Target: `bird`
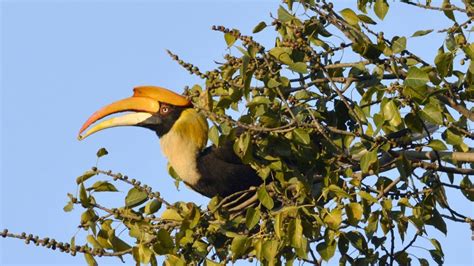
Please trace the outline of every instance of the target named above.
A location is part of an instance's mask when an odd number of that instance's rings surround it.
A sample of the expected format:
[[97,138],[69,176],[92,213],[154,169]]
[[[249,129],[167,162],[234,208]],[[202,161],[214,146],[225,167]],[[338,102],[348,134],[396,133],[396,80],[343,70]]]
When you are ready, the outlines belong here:
[[[251,166],[243,163],[233,150],[232,142],[227,142],[217,147],[213,145],[206,147],[208,140],[208,124],[206,118],[195,108],[190,100],[184,96],[162,87],[154,86],[140,86],[135,88],[132,96],[112,103],[103,107],[91,115],[79,130],[78,139],[82,140],[95,133],[105,129],[123,126],[135,126],[149,129],[155,132],[160,141],[160,146],[163,154],[168,160],[169,164],[185,184],[195,191],[209,198],[216,196],[227,197],[237,192],[261,185],[263,181]],[[101,120],[110,115],[123,112],[130,112],[123,115]]]

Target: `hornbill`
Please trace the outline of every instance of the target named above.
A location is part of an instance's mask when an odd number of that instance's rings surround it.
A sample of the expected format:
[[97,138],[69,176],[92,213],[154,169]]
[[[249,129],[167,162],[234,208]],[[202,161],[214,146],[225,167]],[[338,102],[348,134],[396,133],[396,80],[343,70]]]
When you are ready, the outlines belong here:
[[[171,166],[183,181],[194,190],[207,197],[219,196],[225,197],[253,186],[259,186],[263,181],[250,166],[243,163],[233,150],[232,143],[227,143],[218,147],[212,146],[206,147],[208,136],[208,125],[206,119],[194,109],[192,103],[185,97],[164,88],[153,86],[141,86],[134,88],[134,96],[117,101],[98,110],[85,122],[79,132],[78,140],[81,140],[94,133],[107,128],[122,126],[136,126],[151,129],[159,136],[162,151]],[[97,123],[84,133],[92,124],[105,117],[120,112],[133,112]]]

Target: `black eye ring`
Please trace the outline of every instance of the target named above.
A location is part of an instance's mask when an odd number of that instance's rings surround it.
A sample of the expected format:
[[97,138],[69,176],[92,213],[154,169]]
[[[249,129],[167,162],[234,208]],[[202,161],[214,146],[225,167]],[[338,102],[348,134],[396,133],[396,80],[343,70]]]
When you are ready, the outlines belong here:
[[161,110],[163,113],[167,113],[169,110],[170,109],[166,106],[165,106],[161,108]]

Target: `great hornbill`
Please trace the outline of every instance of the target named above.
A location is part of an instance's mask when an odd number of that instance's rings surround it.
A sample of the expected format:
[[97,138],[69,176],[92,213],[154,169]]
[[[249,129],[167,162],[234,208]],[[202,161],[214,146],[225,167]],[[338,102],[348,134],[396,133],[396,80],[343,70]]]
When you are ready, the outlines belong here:
[[[191,102],[185,97],[163,88],[154,86],[142,86],[134,88],[134,93],[132,97],[117,101],[98,110],[85,122],[79,132],[79,141],[94,133],[107,128],[122,126],[138,126],[153,130],[159,137],[162,151],[169,161],[169,163],[181,179],[194,190],[207,197],[219,196],[226,197],[236,192],[260,185],[263,181],[250,166],[243,164],[239,157],[234,153],[231,142],[218,147],[212,146],[206,148],[208,137],[208,125],[206,119],[194,109]],[[134,112],[103,121],[91,127],[88,131],[81,135],[90,126],[97,121],[111,114],[130,111]]]

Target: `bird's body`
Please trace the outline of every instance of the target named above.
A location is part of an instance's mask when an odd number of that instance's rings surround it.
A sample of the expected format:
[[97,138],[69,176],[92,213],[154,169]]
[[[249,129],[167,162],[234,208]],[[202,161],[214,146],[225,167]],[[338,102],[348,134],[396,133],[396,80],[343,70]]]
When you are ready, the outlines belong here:
[[176,108],[170,107],[172,112],[181,112],[178,118],[167,132],[162,131],[159,135],[161,148],[169,163],[181,179],[194,190],[205,196],[210,197],[217,195],[224,197],[241,190],[260,184],[262,180],[250,166],[243,164],[239,157],[234,153],[231,143],[226,143],[219,147],[212,146],[202,149],[207,141],[207,124],[203,116],[193,109],[180,110]]
[[114,103],[105,107],[93,114],[81,129],[80,134],[93,123],[106,116],[115,113],[127,111],[137,112],[106,120],[96,125],[79,138],[82,139],[102,129],[119,126],[139,126],[153,130],[160,139],[160,145],[163,153],[168,160],[170,165],[182,180],[194,190],[207,197],[219,196],[225,197],[237,192],[262,183],[262,179],[258,176],[255,170],[248,165],[243,164],[239,157],[233,152],[232,143],[225,143],[218,147],[212,146],[206,147],[208,136],[208,125],[206,119],[192,107],[191,103],[184,97],[162,88],[148,86],[136,88],[134,96]]
[[198,170],[202,175],[197,184],[190,186],[196,191],[208,197],[212,197],[214,195],[218,195],[225,197],[239,191],[245,190],[252,186],[257,186],[262,183],[262,179],[256,174],[255,170],[248,165],[243,164],[240,159],[234,153],[230,144],[226,144],[221,147],[209,147],[202,151],[197,158],[197,162]]

